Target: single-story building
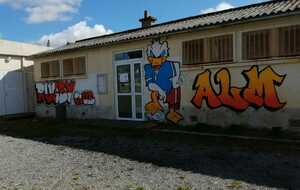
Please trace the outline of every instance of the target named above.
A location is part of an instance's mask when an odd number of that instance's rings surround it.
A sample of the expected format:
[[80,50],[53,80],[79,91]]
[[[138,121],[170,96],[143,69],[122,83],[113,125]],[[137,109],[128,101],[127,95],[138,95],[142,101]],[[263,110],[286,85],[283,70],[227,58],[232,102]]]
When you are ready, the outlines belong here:
[[221,126],[241,125],[257,127],[282,127],[287,128],[300,127],[300,74],[300,0],[275,0],[177,20],[159,24],[153,24],[156,19],[145,12],[141,28],[111,34],[77,41],[52,50],[33,55],[36,96],[36,114],[42,117],[55,117],[57,113],[56,105],[66,105],[66,114],[68,118],[78,118],[85,119],[98,118],[124,120],[148,120],[167,121],[177,124],[189,124],[202,123]]
[[0,116],[15,114],[25,113],[30,112],[34,112],[34,98],[33,67],[33,61],[28,59],[29,55],[30,55],[44,51],[49,50],[49,48],[36,45],[29,44],[11,41],[0,39]]

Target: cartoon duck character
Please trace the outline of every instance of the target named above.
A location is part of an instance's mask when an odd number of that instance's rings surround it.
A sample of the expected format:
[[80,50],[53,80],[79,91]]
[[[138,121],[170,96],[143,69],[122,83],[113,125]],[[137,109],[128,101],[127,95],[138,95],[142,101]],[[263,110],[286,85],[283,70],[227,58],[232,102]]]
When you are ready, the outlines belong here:
[[145,105],[146,111],[153,115],[159,112],[163,112],[164,110],[160,102],[167,103],[169,108],[168,112],[165,116],[166,119],[171,122],[176,124],[182,120],[183,120],[183,116],[179,113],[181,98],[181,91],[180,84],[181,80],[180,71],[180,63],[172,61],[168,61],[169,53],[168,43],[166,41],[162,42],[158,41],[153,41],[151,45],[147,48],[147,55],[149,63],[144,66],[145,73],[145,77],[146,85],[151,93],[151,101]]

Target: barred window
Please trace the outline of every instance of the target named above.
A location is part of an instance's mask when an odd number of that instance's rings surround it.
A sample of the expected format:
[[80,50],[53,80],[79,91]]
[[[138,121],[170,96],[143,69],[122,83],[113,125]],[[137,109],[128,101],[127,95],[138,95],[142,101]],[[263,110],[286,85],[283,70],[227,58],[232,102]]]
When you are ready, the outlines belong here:
[[183,64],[188,65],[198,64],[209,63],[216,62],[214,63],[223,62],[228,62],[233,60],[233,35],[222,35],[222,36],[200,39],[189,41],[183,42],[182,48],[183,50]]
[[86,73],[86,61],[85,57],[75,57],[77,58],[72,58],[63,60],[63,70],[64,76],[79,75],[87,74]]
[[183,42],[183,64],[197,64],[204,63],[204,40],[202,39],[198,39],[200,40],[195,40]]
[[221,36],[210,38],[208,39],[209,53],[208,61],[211,62],[223,62],[232,61],[233,59],[233,35],[223,35],[225,36]]
[[279,56],[291,56],[300,55],[300,27],[299,25],[297,26],[292,26],[279,28]]
[[243,59],[250,60],[252,59],[267,58],[271,56],[270,51],[271,48],[270,45],[271,30],[258,30],[260,31],[255,31],[243,33],[242,37],[243,49],[242,48],[243,55]]
[[64,59],[63,62],[63,72],[64,76],[68,76],[73,75],[74,68],[72,67],[74,67],[73,64],[74,60],[72,59]]
[[85,57],[78,57],[74,59],[74,74],[77,75],[81,75],[86,73],[86,68]]
[[41,76],[42,78],[55,77],[59,77],[60,73],[60,69],[59,62],[57,59],[56,61],[52,61],[46,62],[41,63]]

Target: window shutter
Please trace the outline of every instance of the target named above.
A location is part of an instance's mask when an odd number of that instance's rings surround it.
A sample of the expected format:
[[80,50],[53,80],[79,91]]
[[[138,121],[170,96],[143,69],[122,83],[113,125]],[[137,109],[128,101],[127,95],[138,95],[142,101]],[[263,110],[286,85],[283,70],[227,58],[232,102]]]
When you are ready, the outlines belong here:
[[256,31],[243,33],[242,37],[243,49],[243,58],[251,60],[252,59],[265,58],[270,57],[270,43],[271,31],[269,30],[259,30],[261,31]]
[[74,59],[74,74],[77,75],[86,74],[86,68],[85,57],[78,57]]
[[195,40],[183,42],[182,48],[183,50],[183,64],[190,65],[194,64],[198,64],[203,63],[204,59],[203,55],[204,53],[204,47],[203,39],[198,39],[200,40]]
[[50,72],[49,76],[52,77],[59,77],[60,74],[59,61],[51,61],[53,62],[49,62],[50,68]]
[[182,48],[183,50],[183,64],[188,65],[201,64],[205,63],[218,62],[225,62],[232,61],[233,59],[233,35],[222,35],[224,36],[220,36],[209,38],[200,39],[189,41],[183,42]]
[[222,35],[224,36],[219,36],[211,38],[208,39],[209,47],[209,52],[208,61],[211,62],[225,62],[232,61],[233,59],[233,35]]
[[49,77],[50,73],[49,63],[47,62],[43,62],[45,63],[41,63],[41,76],[42,78],[46,78]]
[[279,49],[280,47],[279,54],[281,56],[291,56],[300,55],[300,27],[299,25],[297,26],[292,26],[279,28]]
[[71,59],[67,59],[63,60],[63,72],[64,76],[69,76],[74,74],[74,67],[73,63],[74,59],[73,58]]

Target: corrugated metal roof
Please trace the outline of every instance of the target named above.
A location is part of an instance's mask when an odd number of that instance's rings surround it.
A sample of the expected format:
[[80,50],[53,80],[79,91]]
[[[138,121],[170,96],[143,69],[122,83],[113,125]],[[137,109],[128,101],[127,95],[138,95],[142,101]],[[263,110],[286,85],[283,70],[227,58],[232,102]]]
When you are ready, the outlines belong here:
[[104,46],[114,43],[122,42],[146,38],[148,37],[179,32],[200,28],[223,24],[239,22],[240,21],[246,21],[258,18],[266,18],[271,16],[278,15],[294,13],[300,13],[300,0],[272,0],[266,2],[255,4],[223,11],[200,15],[154,25],[148,28],[140,28],[112,34],[103,36],[96,37],[78,41],[49,51],[44,52],[39,54],[33,55],[33,57],[41,57],[60,53],[67,52],[78,49],[86,48],[90,48]]

